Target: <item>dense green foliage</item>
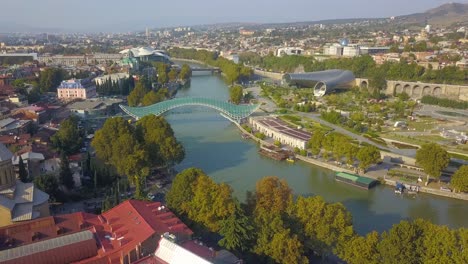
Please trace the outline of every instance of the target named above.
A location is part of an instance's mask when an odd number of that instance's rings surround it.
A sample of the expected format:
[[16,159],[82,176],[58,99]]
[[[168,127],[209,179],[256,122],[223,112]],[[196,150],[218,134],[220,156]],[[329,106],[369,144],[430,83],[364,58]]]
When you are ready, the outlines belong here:
[[66,74],[64,70],[59,68],[48,68],[41,72],[40,71],[39,80],[39,87],[42,93],[51,92],[56,92],[56,89],[60,84],[64,78],[65,78]]
[[183,64],[179,73],[179,79],[186,80],[188,80],[192,75],[192,71],[189,65],[187,64]]
[[465,166],[462,166],[452,175],[450,183],[454,190],[455,191],[464,192],[468,192],[468,165],[463,165]]
[[307,72],[331,69],[340,69],[352,71],[356,77],[368,78],[370,87],[383,89],[386,84],[385,80],[419,81],[424,82],[437,83],[466,84],[468,80],[468,71],[454,66],[449,66],[439,70],[434,70],[431,68],[425,68],[413,62],[409,63],[403,59],[400,63],[388,62],[378,66],[373,60],[371,56],[361,56],[353,58],[332,58],[322,61],[317,61],[312,57],[298,56],[296,55],[277,57],[272,54],[262,57],[254,53],[249,52],[240,54],[240,61],[249,65],[264,68],[262,69],[278,72],[293,72],[296,70],[302,70]]
[[250,263],[308,263],[313,255],[326,257],[332,254],[351,264],[372,263],[468,263],[468,253],[465,249],[468,245],[468,229],[451,230],[445,226],[438,226],[424,220],[402,221],[381,234],[374,231],[363,237],[355,233],[352,223],[352,216],[341,203],[328,203],[318,196],[305,198],[300,196],[294,201],[291,190],[285,181],[274,177],[266,177],[257,182],[255,193],[247,193],[247,204],[239,206],[229,187],[224,184],[216,184],[199,169],[192,168],[179,173],[174,180],[173,185],[167,196],[168,205],[174,212],[223,235],[218,244],[235,251]]
[[60,160],[60,165],[59,180],[60,184],[61,184],[68,188],[69,190],[73,188],[74,186],[73,174],[70,168],[70,165],[68,156],[63,152],[62,152]]
[[132,89],[134,85],[134,82],[132,77],[128,77],[130,78],[125,78],[121,80],[118,82],[113,82],[110,78],[106,80],[101,84],[97,84],[96,86],[96,90],[97,92],[100,96],[117,95],[127,96]]
[[441,98],[428,95],[422,96],[421,103],[426,104],[433,105],[437,105],[443,107],[453,108],[462,109],[468,109],[468,102],[464,101],[459,101],[446,98]]
[[235,86],[231,86],[229,89],[230,102],[237,105],[241,103],[243,96],[243,89],[242,87],[238,85],[233,85]]
[[1,56],[0,59],[0,65],[17,65],[22,64],[26,62],[31,62],[33,61],[33,57],[31,55],[30,57],[24,56],[11,56],[9,57],[5,56]]
[[167,88],[159,88],[156,93],[153,89],[145,94],[141,101],[142,106],[148,106],[156,103],[161,102],[165,100],[169,97],[169,93]]
[[217,52],[212,52],[204,50],[187,49],[179,48],[172,48],[169,52],[171,57],[183,59],[191,59],[199,61],[214,67],[219,67],[224,74],[228,83],[242,82],[246,81],[250,79],[253,73],[252,69],[251,69],[240,64],[237,64],[227,59],[218,56]]
[[56,201],[59,194],[59,184],[56,176],[54,175],[48,174],[44,174],[34,178],[33,182],[34,182],[35,186],[46,193],[50,196],[49,200],[52,201]]
[[438,179],[440,178],[442,170],[446,168],[449,164],[450,158],[448,152],[442,148],[442,147],[435,143],[431,143],[420,146],[422,147],[416,151],[416,162],[424,171],[427,175],[427,182],[429,182],[429,176]]
[[81,132],[78,128],[78,117],[72,116],[63,121],[60,125],[60,127],[57,133],[51,137],[51,141],[54,147],[58,150],[68,155],[78,152],[82,145],[83,139]]
[[163,117],[158,117],[151,115],[143,118],[138,121],[135,127],[121,117],[107,119],[102,128],[96,132],[92,144],[96,151],[98,158],[111,165],[115,168],[120,175],[126,175],[130,183],[136,185],[136,192],[135,196],[140,199],[144,197],[143,192],[142,185],[145,179],[148,175],[151,167],[179,163],[184,157],[184,150],[182,145],[176,139],[171,127]]
[[130,93],[127,98],[128,105],[132,107],[140,105],[144,97],[151,89],[150,87],[146,87],[144,82],[142,81],[138,81],[135,86],[133,90]]
[[356,156],[359,161],[359,167],[364,170],[366,170],[371,165],[377,163],[380,159],[381,158],[380,151],[374,146],[365,146],[360,148],[356,155]]
[[316,105],[315,103],[307,102],[306,103],[299,105],[298,104],[294,105],[294,109],[295,111],[304,112],[309,113],[307,112],[312,112],[316,110]]

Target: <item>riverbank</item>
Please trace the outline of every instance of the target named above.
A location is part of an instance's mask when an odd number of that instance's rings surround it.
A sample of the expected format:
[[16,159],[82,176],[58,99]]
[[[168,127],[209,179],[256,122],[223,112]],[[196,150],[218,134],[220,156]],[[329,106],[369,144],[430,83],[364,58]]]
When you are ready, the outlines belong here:
[[[341,167],[331,163],[299,155],[296,155],[296,158],[304,162],[317,166],[330,170],[337,172],[345,172],[349,173],[356,174],[355,172],[346,168]],[[420,192],[450,198],[468,201],[468,194],[457,193],[445,191],[440,190],[424,186],[420,186]],[[382,183],[391,186],[396,186],[396,181],[390,179],[386,179],[387,169],[379,170],[365,173],[361,176],[363,176],[375,179]],[[265,141],[255,137],[252,133],[250,133],[243,128],[240,124],[235,123],[242,133],[249,134],[251,139],[261,144],[271,145],[272,144]]]
[[175,61],[188,62],[200,64],[204,65],[208,65],[209,67],[209,65],[201,61],[190,59],[175,58],[171,58],[171,60]]

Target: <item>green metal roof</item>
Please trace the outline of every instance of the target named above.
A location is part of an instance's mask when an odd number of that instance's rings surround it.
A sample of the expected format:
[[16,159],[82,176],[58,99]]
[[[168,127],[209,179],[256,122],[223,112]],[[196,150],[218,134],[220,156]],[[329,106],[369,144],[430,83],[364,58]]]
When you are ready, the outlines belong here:
[[205,98],[198,98],[186,97],[184,98],[177,98],[165,101],[148,106],[144,107],[132,107],[121,105],[120,106],[122,110],[136,119],[141,118],[147,115],[160,115],[172,109],[184,106],[203,106],[212,108],[218,110],[229,118],[237,122],[241,119],[250,116],[260,105],[235,105],[228,102],[215,99]]
[[357,182],[367,185],[370,185],[377,180],[374,179],[360,176],[359,176],[357,180]]
[[376,180],[371,178],[366,177],[348,173],[344,172],[337,172],[335,175],[344,179],[347,179],[357,184],[370,187]]
[[354,182],[355,180],[356,182],[359,177],[359,176],[343,172],[338,172],[337,171],[336,176],[346,179],[350,180]]

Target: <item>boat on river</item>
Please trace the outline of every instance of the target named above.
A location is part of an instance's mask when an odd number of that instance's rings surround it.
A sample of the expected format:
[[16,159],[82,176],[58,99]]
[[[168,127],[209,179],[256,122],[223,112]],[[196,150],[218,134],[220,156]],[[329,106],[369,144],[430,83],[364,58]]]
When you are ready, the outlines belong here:
[[290,163],[295,163],[296,159],[295,155],[291,155],[285,160]]
[[337,172],[335,175],[335,180],[338,181],[346,183],[360,188],[368,190],[378,184],[378,181],[374,179],[349,173],[343,172]]
[[285,160],[289,157],[289,153],[275,146],[263,145],[261,145],[259,151],[258,151],[260,154],[279,161]]

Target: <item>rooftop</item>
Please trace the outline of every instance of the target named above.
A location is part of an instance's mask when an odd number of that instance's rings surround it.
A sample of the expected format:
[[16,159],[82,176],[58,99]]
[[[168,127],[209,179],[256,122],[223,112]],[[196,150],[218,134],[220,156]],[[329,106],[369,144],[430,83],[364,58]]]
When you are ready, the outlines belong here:
[[268,117],[264,117],[266,118],[257,119],[256,121],[261,124],[270,128],[282,134],[290,136],[301,140],[306,141],[310,140],[311,136],[311,134],[303,130],[290,127],[289,125],[280,119],[276,118]]

